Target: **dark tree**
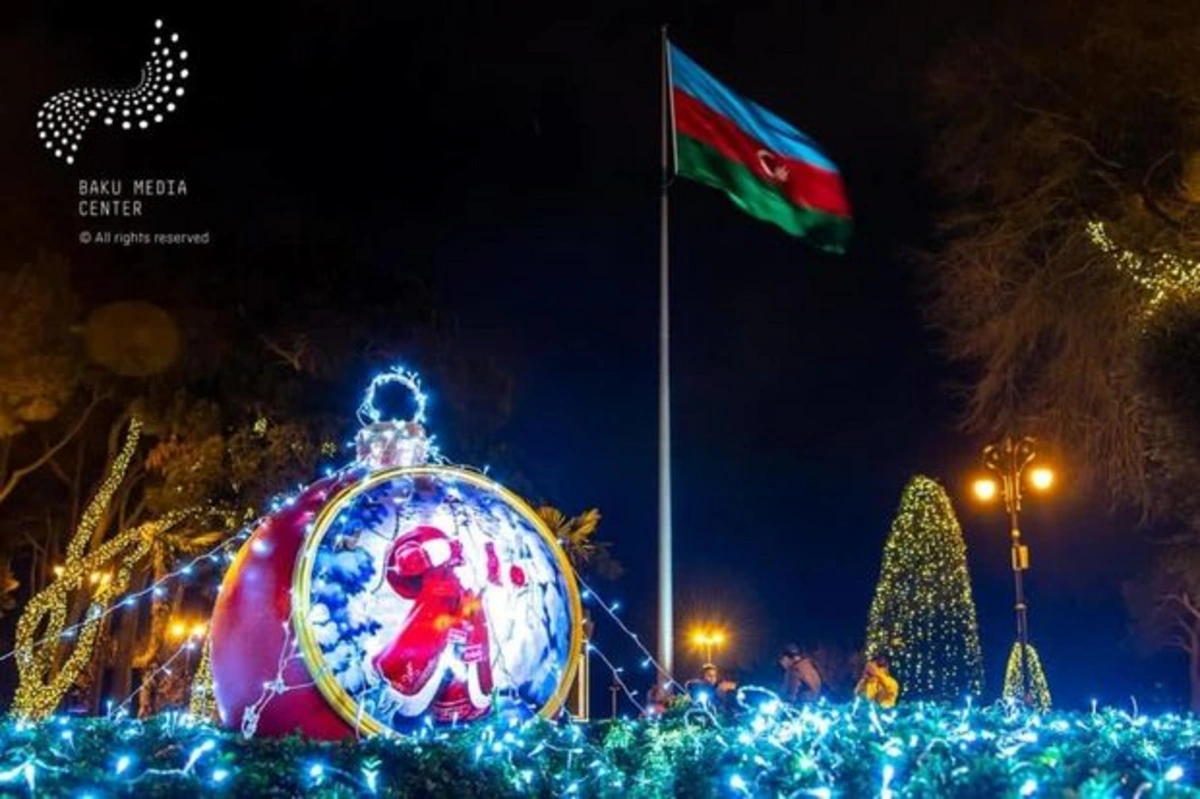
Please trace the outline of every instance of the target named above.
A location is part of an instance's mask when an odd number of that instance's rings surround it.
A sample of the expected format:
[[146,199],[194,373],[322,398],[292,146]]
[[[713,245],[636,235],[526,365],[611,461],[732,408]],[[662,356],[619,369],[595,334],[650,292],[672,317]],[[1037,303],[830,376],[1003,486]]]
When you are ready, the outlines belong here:
[[1166,418],[1171,427],[1196,424],[1174,386],[1146,367],[1149,340],[1182,331],[1164,319],[1194,312],[1200,293],[1200,270],[1189,259],[1200,257],[1200,87],[1200,20],[1176,2],[1113,0],[1088,5],[1059,1],[996,12],[979,35],[964,38],[944,56],[932,74],[928,94],[934,142],[930,157],[932,176],[945,198],[938,248],[928,259],[932,319],[945,333],[949,354],[973,366],[967,418],[969,429],[993,435],[1013,430],[1068,444],[1073,471],[1087,472],[1117,500],[1174,513],[1170,482],[1195,483],[1192,454],[1158,422]]
[[1190,688],[1190,709],[1200,713],[1200,554],[1194,546],[1180,550],[1166,550],[1140,580],[1128,583],[1124,588],[1125,597],[1142,643],[1148,649],[1174,649],[1186,655]]

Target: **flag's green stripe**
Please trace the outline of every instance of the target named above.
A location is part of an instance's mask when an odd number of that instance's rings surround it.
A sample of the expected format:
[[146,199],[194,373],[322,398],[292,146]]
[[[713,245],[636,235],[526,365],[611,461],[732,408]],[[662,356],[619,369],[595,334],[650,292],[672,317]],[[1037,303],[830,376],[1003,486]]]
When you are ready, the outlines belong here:
[[803,237],[815,246],[833,252],[843,252],[851,234],[851,225],[849,220],[812,209],[793,206],[787,198],[762,181],[743,165],[726,158],[712,148],[688,136],[680,135],[677,141],[677,171],[681,175],[724,191],[734,203],[755,218],[776,224],[792,235]]

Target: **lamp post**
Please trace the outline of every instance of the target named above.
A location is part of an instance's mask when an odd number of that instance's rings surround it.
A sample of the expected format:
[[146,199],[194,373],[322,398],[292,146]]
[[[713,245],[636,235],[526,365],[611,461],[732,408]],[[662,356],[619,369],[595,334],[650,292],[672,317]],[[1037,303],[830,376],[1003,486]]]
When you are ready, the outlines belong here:
[[[974,486],[975,495],[985,502],[993,499],[998,492],[1002,496],[1009,519],[1012,567],[1014,575],[1017,634],[1020,652],[1021,693],[1022,701],[1027,699],[1030,688],[1028,660],[1028,608],[1024,592],[1023,573],[1029,569],[1029,548],[1022,543],[1019,521],[1022,495],[1022,482],[1026,475],[1026,469],[1037,456],[1035,439],[1026,437],[1016,440],[1007,435],[1002,442],[985,447],[983,454],[984,466],[999,476],[999,481],[989,478],[977,480]],[[1054,472],[1047,467],[1036,467],[1028,471],[1029,486],[1036,490],[1045,492],[1054,482]]]
[[694,632],[692,636],[692,640],[695,645],[701,648],[704,653],[704,663],[709,664],[713,663],[713,657],[714,649],[724,644],[726,640],[726,635],[724,631],[719,629],[699,629]]

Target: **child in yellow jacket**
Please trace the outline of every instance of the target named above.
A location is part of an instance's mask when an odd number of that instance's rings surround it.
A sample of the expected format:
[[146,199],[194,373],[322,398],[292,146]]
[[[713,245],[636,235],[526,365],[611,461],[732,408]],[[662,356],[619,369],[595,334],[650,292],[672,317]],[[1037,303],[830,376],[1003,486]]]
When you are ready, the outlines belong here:
[[889,673],[887,659],[881,656],[873,659],[867,663],[863,675],[855,689],[856,695],[862,696],[869,701],[877,703],[883,708],[891,708],[895,706],[899,693],[899,685],[897,680]]

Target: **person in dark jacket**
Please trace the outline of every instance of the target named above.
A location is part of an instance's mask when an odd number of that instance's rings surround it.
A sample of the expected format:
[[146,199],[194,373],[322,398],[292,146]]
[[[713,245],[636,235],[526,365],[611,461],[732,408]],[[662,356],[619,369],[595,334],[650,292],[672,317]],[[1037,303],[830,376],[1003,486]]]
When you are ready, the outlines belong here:
[[685,687],[689,696],[693,702],[711,707],[717,710],[727,710],[732,708],[734,691],[737,685],[731,681],[720,679],[717,667],[712,663],[702,665],[700,678],[687,681]]
[[795,644],[789,644],[781,651],[778,662],[784,673],[783,677],[782,698],[789,702],[814,702],[820,697],[822,689],[821,674],[814,661]]

